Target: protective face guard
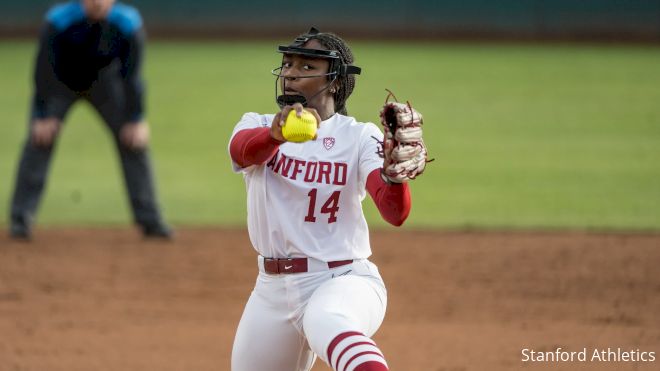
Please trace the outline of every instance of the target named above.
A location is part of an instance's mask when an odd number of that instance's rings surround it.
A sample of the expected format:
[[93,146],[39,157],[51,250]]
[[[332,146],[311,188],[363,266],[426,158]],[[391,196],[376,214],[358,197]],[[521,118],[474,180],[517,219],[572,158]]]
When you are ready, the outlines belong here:
[[[278,78],[275,81],[275,90],[276,102],[280,108],[296,103],[300,103],[306,107],[307,102],[330,87],[337,78],[351,74],[361,74],[361,68],[356,66],[341,63],[340,54],[337,50],[327,50],[307,48],[302,47],[306,42],[313,38],[313,36],[319,33],[318,29],[312,28],[307,34],[300,37],[296,38],[292,44],[287,46],[281,45],[277,48],[279,53],[287,54],[300,55],[311,58],[329,59],[330,63],[329,72],[325,74],[306,76],[289,76],[289,78],[313,78],[326,76],[329,81],[327,85],[308,99],[301,95],[292,95],[278,94],[279,82],[279,78],[285,78],[281,74],[282,66],[275,68],[270,72]],[[285,79],[283,88],[285,88],[286,81]]]
[[[281,108],[287,105],[292,105],[295,103],[299,103],[306,107],[307,105],[307,98],[302,95],[288,95],[284,94],[278,95],[279,82],[280,78],[285,78],[281,73],[282,67],[281,66],[272,70],[270,73],[277,77],[275,81],[275,91],[276,101],[279,107]],[[316,75],[304,76],[289,76],[289,78],[313,78],[326,76],[330,81],[318,92],[309,98],[311,99],[325,90],[337,79],[337,72],[328,72],[330,73]],[[285,90],[286,83],[286,79],[283,82],[283,90]]]

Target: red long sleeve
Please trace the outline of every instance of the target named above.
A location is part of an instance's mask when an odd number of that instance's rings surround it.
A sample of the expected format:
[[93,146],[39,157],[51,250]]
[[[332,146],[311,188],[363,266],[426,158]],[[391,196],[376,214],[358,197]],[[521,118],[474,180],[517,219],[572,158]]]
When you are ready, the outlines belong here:
[[238,132],[233,138],[230,145],[230,154],[233,161],[242,167],[246,167],[263,163],[272,157],[277,151],[281,143],[271,137],[269,128],[254,128],[252,129],[245,129]]
[[395,184],[388,185],[381,177],[380,173],[380,169],[375,169],[369,175],[367,179],[366,188],[376,205],[382,217],[389,223],[395,226],[401,226],[408,217],[411,207],[411,197],[409,187],[407,183]]

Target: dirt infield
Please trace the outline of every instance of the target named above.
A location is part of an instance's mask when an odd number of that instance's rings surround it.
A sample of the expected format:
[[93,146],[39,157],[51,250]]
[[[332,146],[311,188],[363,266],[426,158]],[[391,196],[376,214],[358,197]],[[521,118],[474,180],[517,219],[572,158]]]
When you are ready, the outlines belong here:
[[[373,261],[378,264],[389,289],[389,312],[375,339],[387,356],[392,370],[409,371],[418,370],[437,371],[534,369],[541,370],[660,370],[660,235],[561,233],[485,233],[429,232],[413,235],[410,231],[389,229],[372,233]],[[214,229],[180,229],[174,242],[143,241],[135,232],[124,229],[39,230],[33,243],[17,243],[0,236],[0,371],[28,370],[67,371],[229,370],[229,358],[235,328],[256,276],[256,257],[244,230]],[[587,351],[587,361],[522,362],[523,349],[554,353],[559,346],[562,351]],[[618,361],[610,354],[610,361],[592,360],[593,353],[609,348],[649,359],[650,352],[654,352],[655,362]],[[317,361],[314,371],[329,369]]]

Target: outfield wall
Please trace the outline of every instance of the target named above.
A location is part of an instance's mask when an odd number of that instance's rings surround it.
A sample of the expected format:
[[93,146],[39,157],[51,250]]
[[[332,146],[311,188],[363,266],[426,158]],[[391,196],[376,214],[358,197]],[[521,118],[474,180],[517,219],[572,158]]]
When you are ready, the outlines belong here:
[[[345,35],[366,36],[370,37],[423,36],[429,38],[481,38],[496,37],[529,39],[566,38],[636,39],[660,41],[660,0],[420,0],[342,0],[313,2],[299,1],[278,2],[262,0],[235,1],[197,0],[186,2],[178,0],[133,0],[127,2],[140,8],[152,35],[178,35],[235,37],[240,36],[289,36],[314,25],[322,29],[336,30]],[[44,12],[57,1],[49,0],[9,1],[0,2],[0,32],[5,35],[33,33],[37,29]]]

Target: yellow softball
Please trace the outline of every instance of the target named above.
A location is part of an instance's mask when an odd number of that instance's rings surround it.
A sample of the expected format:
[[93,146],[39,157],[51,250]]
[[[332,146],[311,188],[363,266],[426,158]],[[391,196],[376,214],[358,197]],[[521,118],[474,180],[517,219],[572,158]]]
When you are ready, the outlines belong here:
[[309,111],[303,110],[300,117],[297,116],[295,110],[291,110],[288,115],[282,128],[282,132],[283,136],[287,141],[299,143],[313,139],[316,134],[317,128],[317,121],[315,116],[311,113]]

